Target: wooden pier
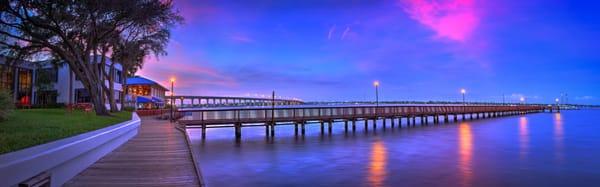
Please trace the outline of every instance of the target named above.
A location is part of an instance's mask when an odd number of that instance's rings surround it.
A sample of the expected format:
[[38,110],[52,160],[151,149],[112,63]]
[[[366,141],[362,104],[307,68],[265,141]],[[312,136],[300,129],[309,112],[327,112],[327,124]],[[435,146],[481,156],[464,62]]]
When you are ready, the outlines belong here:
[[64,185],[67,186],[178,186],[202,186],[202,182],[196,169],[184,133],[176,129],[173,124],[163,120],[157,120],[152,117],[143,117],[141,127],[138,135],[111,153],[107,155],[95,163]]
[[392,127],[396,126],[415,126],[418,122],[422,125],[430,125],[430,118],[432,124],[455,122],[459,120],[490,118],[511,115],[525,114],[534,112],[557,111],[554,106],[524,105],[514,105],[510,106],[504,105],[467,106],[461,105],[415,106],[399,105],[371,106],[294,106],[238,108],[183,109],[178,110],[184,115],[178,122],[189,128],[202,128],[202,138],[206,137],[206,128],[234,128],[236,139],[241,137],[243,127],[264,126],[266,136],[274,136],[276,125],[294,125],[295,134],[305,134],[305,125],[311,123],[320,124],[322,134],[325,130],[325,123],[328,127],[328,132],[332,131],[333,122],[343,122],[345,131],[349,131],[349,124],[351,124],[351,130],[356,131],[356,121],[364,121],[364,129],[368,131],[369,121],[372,121],[372,129],[377,128],[377,121],[382,120],[383,127],[389,121]]

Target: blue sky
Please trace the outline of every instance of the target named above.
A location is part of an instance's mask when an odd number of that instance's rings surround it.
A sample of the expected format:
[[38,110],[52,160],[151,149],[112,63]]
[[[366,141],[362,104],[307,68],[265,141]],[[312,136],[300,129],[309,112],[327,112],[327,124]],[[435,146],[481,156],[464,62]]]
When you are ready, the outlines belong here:
[[176,94],[197,95],[221,95],[242,96],[267,95],[273,90],[284,97],[315,101],[374,100],[373,80],[381,81],[380,91],[382,100],[460,100],[460,88],[468,89],[467,100],[501,102],[503,93],[508,101],[516,101],[523,96],[528,102],[549,103],[564,93],[568,94],[570,103],[600,104],[600,56],[597,45],[600,41],[600,16],[595,9],[600,3],[581,1],[575,2],[552,0],[510,1],[446,0],[351,1],[175,1],[175,5],[185,19],[185,24],[174,28],[168,50],[169,55],[158,59],[149,59],[140,74],[166,84],[170,77],[177,77]]

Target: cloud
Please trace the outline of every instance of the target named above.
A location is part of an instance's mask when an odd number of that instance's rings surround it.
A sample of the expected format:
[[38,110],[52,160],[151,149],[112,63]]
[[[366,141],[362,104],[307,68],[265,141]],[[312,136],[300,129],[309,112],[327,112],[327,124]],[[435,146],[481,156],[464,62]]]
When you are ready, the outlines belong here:
[[331,40],[332,36],[335,31],[335,29],[336,25],[334,25],[331,27],[330,28],[328,32],[328,38],[327,36],[328,40]]
[[245,35],[237,34],[232,36],[229,38],[235,42],[240,43],[251,43],[255,42],[255,40]]
[[578,96],[574,98],[577,100],[591,100],[595,98],[592,96]]
[[344,39],[348,33],[349,31],[350,33],[350,27],[349,26],[347,27],[346,28],[341,36],[341,40],[345,40]]
[[479,23],[479,18],[476,11],[474,0],[400,0],[405,12],[413,19],[433,30],[436,34],[435,38],[441,39],[442,38],[460,42],[468,40]]

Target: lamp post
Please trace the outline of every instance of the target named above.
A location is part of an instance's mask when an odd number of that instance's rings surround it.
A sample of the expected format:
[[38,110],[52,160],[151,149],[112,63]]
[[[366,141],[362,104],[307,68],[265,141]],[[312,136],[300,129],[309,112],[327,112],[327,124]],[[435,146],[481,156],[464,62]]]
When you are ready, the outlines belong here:
[[173,115],[174,109],[174,103],[175,105],[174,98],[174,85],[175,79],[174,77],[170,79],[171,87],[171,95],[170,102],[171,100],[170,105],[171,103],[170,110],[170,120],[172,123],[174,115],[174,113]]
[[378,107],[378,102],[379,104],[378,97],[378,88],[380,84],[379,81],[374,81],[373,86],[374,84],[376,96],[376,107]]
[[466,105],[465,98],[466,91],[464,88],[460,90],[460,91],[462,95],[462,99],[463,105],[467,106]]

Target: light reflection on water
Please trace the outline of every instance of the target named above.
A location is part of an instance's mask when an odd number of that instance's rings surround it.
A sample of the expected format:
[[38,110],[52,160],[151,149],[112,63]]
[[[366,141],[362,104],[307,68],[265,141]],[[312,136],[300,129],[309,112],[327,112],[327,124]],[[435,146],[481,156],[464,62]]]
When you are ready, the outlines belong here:
[[519,133],[520,153],[520,159],[523,160],[527,156],[529,144],[529,138],[528,121],[526,116],[522,116],[520,117],[519,118]]
[[564,132],[563,127],[563,122],[561,118],[561,113],[555,113],[554,116],[554,132],[555,150],[556,160],[560,163],[562,163],[564,155],[563,152],[563,147],[564,147],[563,143],[564,141],[563,136]]
[[372,145],[371,155],[369,167],[369,174],[368,179],[370,186],[374,186],[377,187],[382,186],[387,174],[386,169],[387,156],[386,149],[384,143],[380,140],[376,140]]
[[471,127],[468,123],[462,122],[464,123],[459,124],[459,132],[458,136],[459,140],[459,156],[458,154],[459,162],[459,168],[462,178],[461,182],[461,186],[471,186],[472,170],[472,162],[471,164],[473,151],[472,149],[473,145],[473,138]]
[[600,149],[596,149],[600,144],[600,110],[590,111],[563,111],[559,114],[555,113],[544,113],[452,123],[448,125],[431,125],[424,127],[406,128],[404,123],[402,129],[388,127],[384,131],[380,120],[377,130],[373,130],[369,120],[369,130],[365,133],[363,122],[357,122],[357,132],[344,133],[343,123],[334,124],[333,133],[321,135],[319,126],[315,124],[307,125],[307,134],[303,137],[294,136],[294,126],[278,126],[275,139],[266,140],[263,127],[242,128],[242,142],[235,142],[233,129],[208,129],[206,141],[201,141],[199,129],[188,130],[192,140],[193,152],[197,156],[204,179],[208,186],[389,186],[594,186],[600,183]]

